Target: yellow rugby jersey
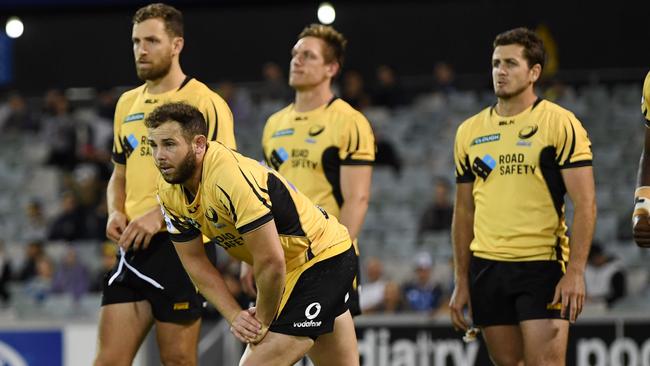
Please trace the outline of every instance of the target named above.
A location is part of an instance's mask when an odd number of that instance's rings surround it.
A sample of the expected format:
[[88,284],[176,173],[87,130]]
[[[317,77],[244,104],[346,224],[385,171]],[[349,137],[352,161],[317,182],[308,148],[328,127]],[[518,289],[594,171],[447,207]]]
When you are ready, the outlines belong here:
[[[339,244],[351,243],[346,229],[336,219],[314,204],[276,172],[254,160],[243,156],[213,141],[208,147],[203,163],[202,180],[196,196],[189,201],[181,184],[169,184],[160,178],[158,192],[168,230],[173,241],[184,242],[203,234],[219,245],[235,258],[252,264],[252,255],[244,245],[242,235],[257,228],[273,219],[277,229],[284,252],[288,272],[329,248]],[[333,255],[348,249],[350,245],[340,245],[340,250]]]
[[346,102],[338,98],[334,98],[328,103],[312,111],[302,113],[296,112],[293,103],[271,116],[265,126],[262,139],[262,144],[267,164],[275,169],[315,203],[338,218],[343,199],[340,187],[340,165],[371,165],[375,158],[375,142],[373,132],[367,119]]
[[474,222],[474,238],[469,249],[477,256],[488,259],[510,261],[555,260],[568,260],[569,246],[564,214],[564,198],[566,190],[561,174],[561,169],[592,165],[591,145],[586,131],[572,113],[553,103],[539,99],[533,105],[517,115],[508,117],[498,115],[493,107],[487,108],[462,123],[457,131],[454,150],[457,183],[473,183],[473,195],[475,207]]
[[645,118],[645,125],[650,128],[650,73],[649,71],[645,78],[645,82],[643,84],[643,94],[641,97],[641,112]]
[[187,78],[178,89],[159,94],[151,94],[147,92],[146,84],[126,92],[121,96],[117,104],[114,119],[114,138],[112,158],[114,163],[126,165],[126,190],[125,213],[129,219],[139,216],[150,210],[158,204],[156,197],[156,183],[160,173],[155,166],[150,148],[147,142],[147,129],[144,123],[145,117],[157,107],[165,103],[183,101],[196,107],[202,112],[208,124],[208,139],[219,141],[232,148],[236,149],[232,113],[224,100],[204,84],[193,78]]

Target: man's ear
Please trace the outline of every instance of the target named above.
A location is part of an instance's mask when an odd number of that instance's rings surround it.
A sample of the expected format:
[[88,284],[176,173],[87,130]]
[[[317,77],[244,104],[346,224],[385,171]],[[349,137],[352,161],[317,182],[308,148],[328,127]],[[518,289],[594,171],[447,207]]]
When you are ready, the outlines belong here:
[[542,68],[540,64],[536,64],[531,67],[530,72],[531,82],[534,83],[538,81],[541,76],[542,72]]
[[340,69],[340,66],[338,62],[332,62],[328,64],[327,65],[327,73],[330,78],[334,78],[338,73]]
[[202,135],[196,135],[193,139],[192,144],[196,153],[198,154],[205,153],[205,151],[207,147],[207,140],[206,136]]
[[179,55],[181,52],[184,46],[184,38],[182,37],[174,37],[174,39],[172,41],[172,50],[174,55]]

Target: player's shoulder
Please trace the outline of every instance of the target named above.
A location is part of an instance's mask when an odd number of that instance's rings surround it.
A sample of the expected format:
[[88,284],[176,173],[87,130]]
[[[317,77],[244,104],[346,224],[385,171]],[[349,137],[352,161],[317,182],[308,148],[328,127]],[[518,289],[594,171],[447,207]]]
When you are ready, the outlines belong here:
[[292,103],[277,111],[275,112],[268,117],[267,121],[267,125],[270,123],[277,123],[277,121],[280,121],[290,114],[293,109],[293,103]]
[[567,109],[553,102],[549,101],[545,99],[541,99],[538,103],[533,109],[533,113],[545,114],[549,118],[546,118],[550,121],[554,121],[559,120],[561,121],[576,120],[574,113]]
[[362,120],[366,120],[366,117],[359,111],[353,107],[346,101],[340,98],[337,98],[331,101],[329,106],[327,106],[327,110],[342,117],[342,120],[350,120],[355,121]]
[[195,78],[191,78],[183,87],[182,85],[180,90],[191,94],[200,100],[218,100],[220,103],[223,99],[219,94],[206,84],[202,82]]
[[494,105],[486,107],[479,112],[469,117],[460,123],[458,130],[467,130],[480,123],[487,118],[491,118],[494,113],[495,113],[494,109]]
[[117,103],[118,107],[122,105],[129,104],[133,103],[138,96],[143,94],[146,86],[146,84],[143,84],[137,87],[126,91],[122,93]]

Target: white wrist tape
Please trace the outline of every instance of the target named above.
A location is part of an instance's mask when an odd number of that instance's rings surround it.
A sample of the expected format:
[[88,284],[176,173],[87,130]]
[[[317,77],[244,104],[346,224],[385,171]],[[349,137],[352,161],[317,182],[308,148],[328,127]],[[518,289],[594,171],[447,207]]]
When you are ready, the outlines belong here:
[[634,215],[650,215],[650,186],[643,186],[636,189],[635,194],[635,200]]

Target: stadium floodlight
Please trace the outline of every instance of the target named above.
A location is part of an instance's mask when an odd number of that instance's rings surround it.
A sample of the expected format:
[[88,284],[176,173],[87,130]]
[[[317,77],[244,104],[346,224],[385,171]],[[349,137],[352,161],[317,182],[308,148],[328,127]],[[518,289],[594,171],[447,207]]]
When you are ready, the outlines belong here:
[[327,25],[333,23],[336,17],[336,13],[334,8],[331,3],[325,2],[320,4],[318,10],[317,15],[320,22]]
[[16,38],[20,37],[23,33],[24,29],[24,25],[22,21],[17,17],[12,17],[7,20],[6,24],[5,29],[6,34],[11,38]]

